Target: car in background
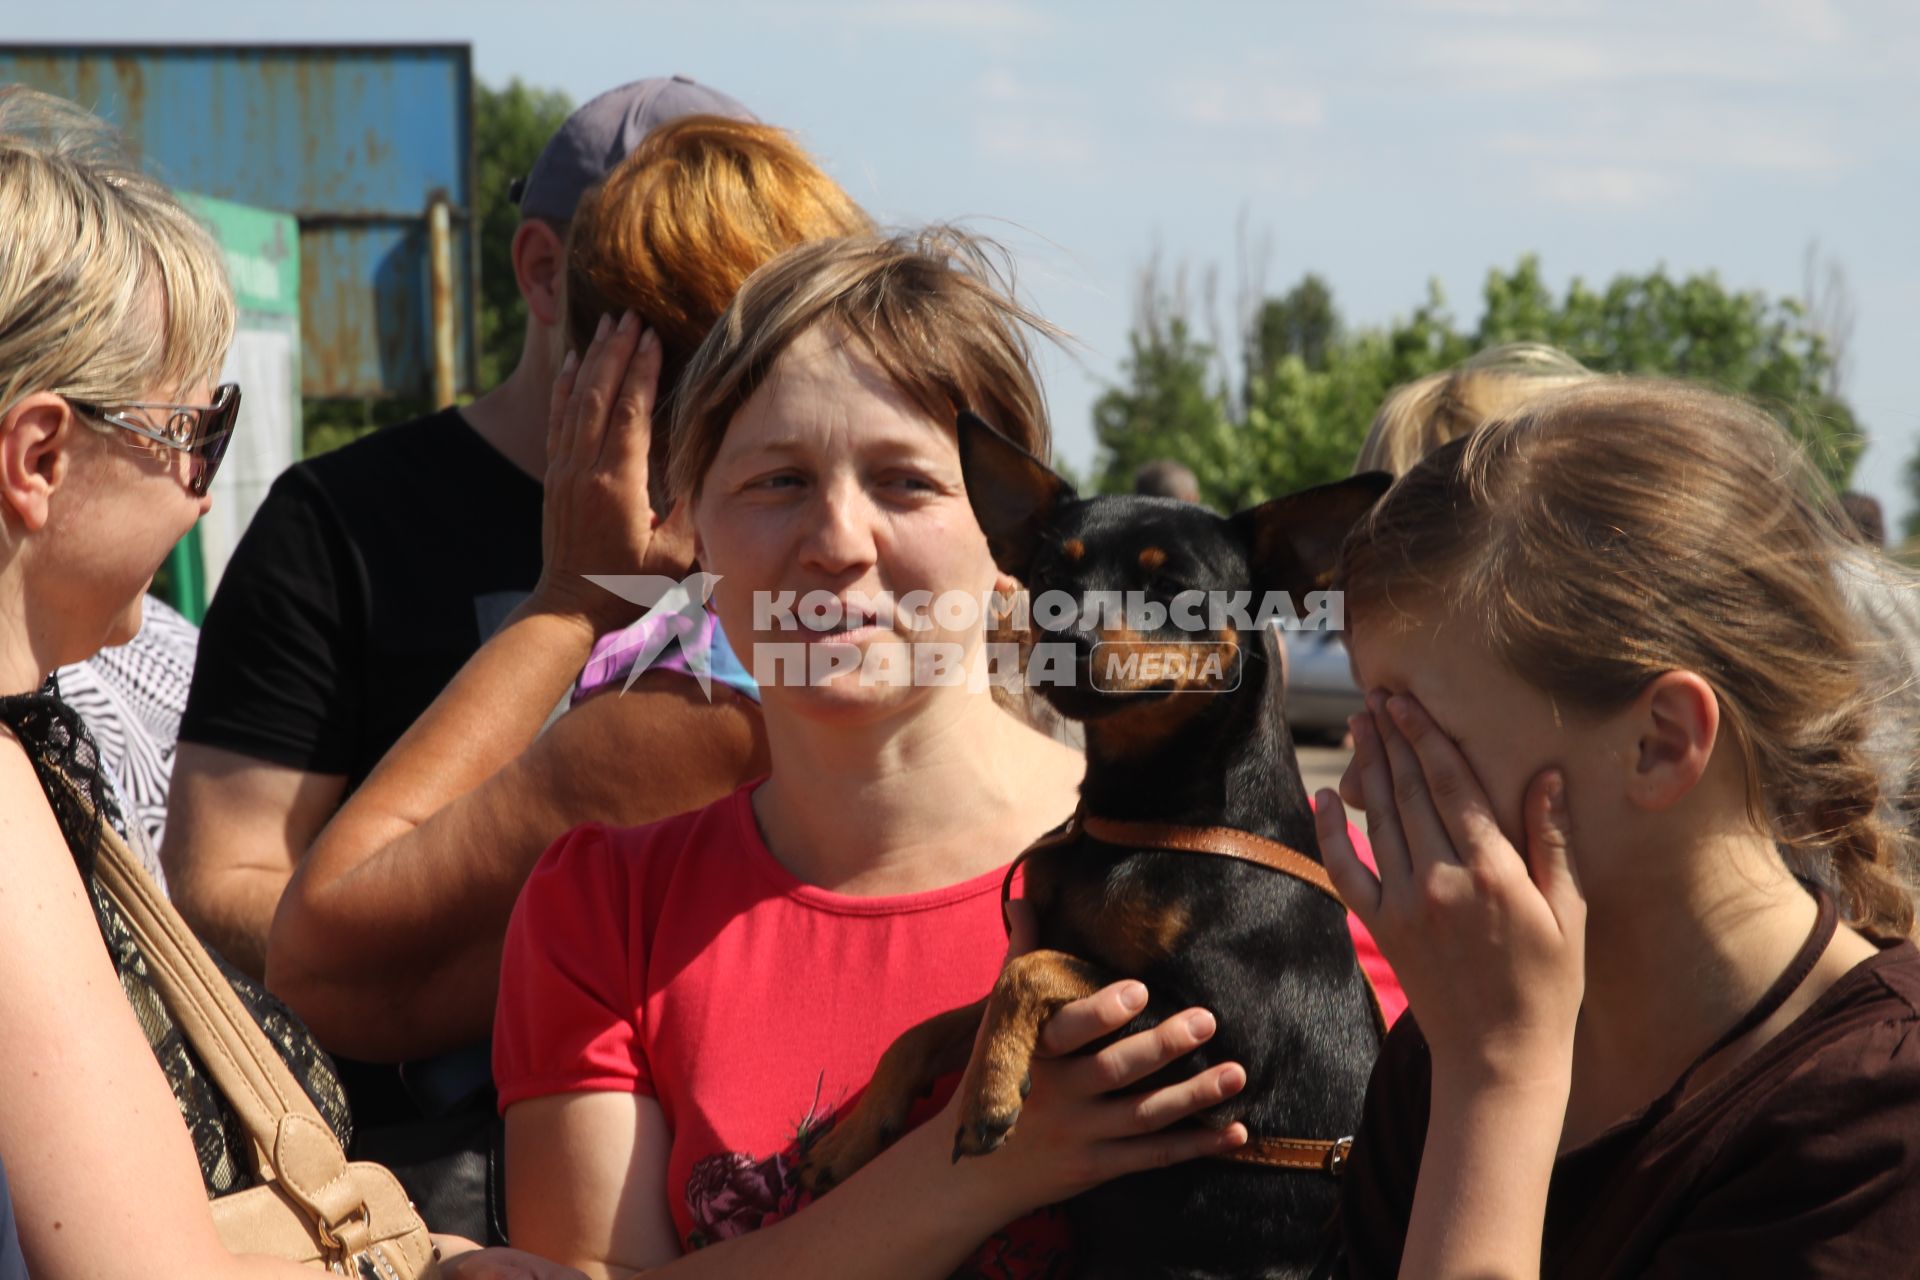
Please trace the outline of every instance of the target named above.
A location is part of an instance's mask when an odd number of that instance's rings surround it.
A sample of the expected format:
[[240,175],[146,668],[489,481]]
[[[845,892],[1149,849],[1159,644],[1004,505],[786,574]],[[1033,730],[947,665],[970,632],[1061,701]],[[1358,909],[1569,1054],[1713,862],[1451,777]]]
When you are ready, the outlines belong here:
[[1297,740],[1338,743],[1347,735],[1347,718],[1360,712],[1365,703],[1355,682],[1342,632],[1331,630],[1294,630],[1281,632],[1286,662],[1285,715]]

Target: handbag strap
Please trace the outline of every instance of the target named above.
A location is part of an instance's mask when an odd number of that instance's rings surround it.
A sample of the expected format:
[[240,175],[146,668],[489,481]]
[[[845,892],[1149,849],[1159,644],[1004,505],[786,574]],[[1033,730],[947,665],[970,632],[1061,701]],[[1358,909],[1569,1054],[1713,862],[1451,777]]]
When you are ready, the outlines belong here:
[[168,1012],[199,1056],[213,1082],[252,1137],[262,1180],[277,1182],[297,1204],[314,1217],[323,1242],[349,1256],[363,1249],[371,1238],[368,1205],[349,1173],[347,1160],[333,1132],[199,941],[111,827],[104,824],[96,871],[105,890],[123,914]]

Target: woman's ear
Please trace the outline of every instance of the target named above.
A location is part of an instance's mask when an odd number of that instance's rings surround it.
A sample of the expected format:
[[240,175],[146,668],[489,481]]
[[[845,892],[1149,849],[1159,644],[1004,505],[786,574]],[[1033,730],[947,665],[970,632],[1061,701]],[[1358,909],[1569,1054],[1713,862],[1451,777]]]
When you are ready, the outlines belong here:
[[52,493],[66,480],[74,431],[80,429],[73,410],[64,398],[50,393],[34,393],[14,404],[0,420],[0,502],[4,502],[28,531],[37,532],[47,523]]
[[1718,737],[1720,713],[1717,698],[1708,682],[1691,671],[1669,671],[1652,680],[1635,700],[1632,717],[1638,735],[1630,765],[1629,796],[1640,808],[1660,812],[1676,804],[1691,792],[1708,769]]

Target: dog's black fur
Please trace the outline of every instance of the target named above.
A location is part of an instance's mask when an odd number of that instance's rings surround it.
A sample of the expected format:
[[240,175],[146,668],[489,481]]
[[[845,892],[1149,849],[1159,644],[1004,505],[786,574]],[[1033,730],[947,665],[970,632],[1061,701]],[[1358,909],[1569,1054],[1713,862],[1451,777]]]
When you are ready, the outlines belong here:
[[[1148,1088],[1230,1060],[1247,1069],[1247,1087],[1208,1116],[1207,1124],[1243,1122],[1254,1137],[1336,1138],[1353,1133],[1380,1038],[1378,1015],[1354,954],[1343,909],[1319,891],[1276,871],[1221,857],[1112,846],[1084,837],[1037,851],[1026,863],[1025,895],[1038,921],[1038,950],[1026,958],[1049,977],[1013,991],[1014,960],[987,1007],[986,1049],[961,1085],[964,1111],[955,1157],[991,1152],[1016,1124],[1033,1030],[1051,1009],[1120,976],[1144,980],[1151,1000],[1126,1034],[1196,1005],[1215,1013],[1219,1030],[1209,1042],[1144,1085]],[[1282,678],[1273,631],[1183,633],[1172,621],[1145,635],[1105,622],[1099,630],[1045,631],[1035,610],[1034,643],[1073,646],[1073,686],[1041,686],[1044,697],[1087,730],[1083,811],[1106,819],[1239,828],[1318,858],[1313,818],[1282,712]],[[1083,499],[1042,463],[971,415],[961,415],[960,442],[968,494],[998,564],[1032,594],[1142,591],[1165,604],[1179,592],[1252,592],[1287,591],[1295,601],[1325,585],[1341,540],[1387,485],[1377,474],[1305,491],[1226,518],[1175,499],[1109,496]],[[1093,1279],[1291,1277],[1309,1272],[1337,1203],[1337,1183],[1326,1174],[1204,1159],[1111,1181],[1071,1202],[1084,1275]],[[935,1054],[965,1053],[975,1022],[956,1010],[960,1031],[904,1036],[877,1073],[860,1123],[835,1122],[807,1174],[815,1187],[841,1179],[897,1129],[905,1093],[936,1075]],[[1146,650],[1196,641],[1230,657],[1238,686],[1117,690],[1098,677],[1096,643]]]
[[[1376,1014],[1339,905],[1290,877],[1225,858],[1110,847],[1084,838],[1072,846],[1044,851],[1028,862],[1027,893],[1037,911],[1038,945],[1092,961],[1107,973],[1144,980],[1151,1001],[1129,1032],[1197,1004],[1216,1013],[1217,1035],[1168,1074],[1183,1077],[1217,1062],[1236,1061],[1248,1071],[1245,1090],[1214,1112],[1219,1123],[1242,1121],[1253,1135],[1328,1139],[1352,1133],[1380,1041]],[[1082,499],[1038,461],[974,418],[960,427],[968,492],[1001,568],[1019,578],[1032,592],[1144,591],[1163,602],[1182,592],[1287,591],[1297,601],[1324,584],[1341,539],[1386,487],[1378,475],[1314,489],[1223,519],[1204,508],[1170,499],[1120,496]],[[1285,720],[1275,635],[1265,628],[1240,640],[1240,684],[1230,692],[1101,692],[1082,661],[1073,688],[1041,686],[1056,709],[1087,726],[1088,765],[1082,792],[1085,811],[1105,818],[1237,828],[1318,857],[1313,818]],[[1112,1182],[1078,1198],[1071,1207],[1089,1276],[1242,1277],[1305,1274],[1336,1204],[1336,1183],[1322,1175],[1203,1159]],[[1132,903],[1144,897],[1161,916],[1184,916],[1177,943],[1137,972],[1124,965],[1139,948],[1104,931],[1101,913],[1070,909],[1067,899]],[[1146,700],[1193,699],[1199,704],[1156,736],[1131,726],[1118,736],[1102,731],[1106,721],[1146,713]],[[1036,628],[1035,639],[1089,648],[1099,633],[1047,634]],[[1166,556],[1157,570],[1143,569],[1143,550]],[[1168,623],[1161,638],[1192,640]]]

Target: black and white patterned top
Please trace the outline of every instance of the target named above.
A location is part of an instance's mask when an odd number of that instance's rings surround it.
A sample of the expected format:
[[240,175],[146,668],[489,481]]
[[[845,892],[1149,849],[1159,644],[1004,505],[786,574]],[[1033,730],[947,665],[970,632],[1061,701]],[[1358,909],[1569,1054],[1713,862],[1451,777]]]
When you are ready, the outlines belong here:
[[199,628],[161,600],[149,595],[144,602],[144,626],[128,644],[103,650],[87,661],[60,669],[58,679],[62,699],[80,714],[96,743],[103,772],[128,820],[128,844],[164,891],[166,884],[158,856],[165,830],[170,779],[199,639]]

